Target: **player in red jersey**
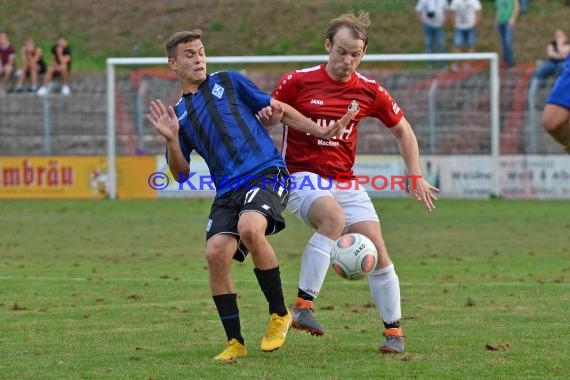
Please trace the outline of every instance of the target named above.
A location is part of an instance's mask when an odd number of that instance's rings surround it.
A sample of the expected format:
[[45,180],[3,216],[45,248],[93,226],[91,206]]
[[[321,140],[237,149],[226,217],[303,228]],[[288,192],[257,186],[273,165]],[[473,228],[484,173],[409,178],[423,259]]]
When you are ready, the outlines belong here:
[[[292,106],[321,126],[327,126],[339,119],[349,109],[359,109],[358,114],[336,138],[322,139],[284,127],[282,154],[297,186],[290,191],[289,209],[309,226],[317,229],[304,248],[298,293],[293,312],[293,326],[316,335],[324,335],[324,330],[315,317],[312,304],[321,290],[330,262],[330,252],[335,240],[343,233],[351,232],[364,234],[374,242],[379,254],[378,266],[368,277],[370,291],[385,327],[384,332],[386,340],[378,349],[382,352],[404,352],[404,339],[400,324],[401,314],[399,280],[387,252],[382,235],[378,216],[366,191],[352,180],[350,186],[334,186],[334,178],[350,179],[355,158],[358,123],[366,117],[376,117],[394,134],[410,176],[421,176],[419,149],[415,135],[403,112],[387,91],[374,80],[366,78],[355,71],[365,54],[368,40],[367,29],[370,23],[368,12],[361,11],[358,15],[346,14],[330,21],[324,44],[329,56],[327,63],[285,74],[272,92],[275,98]],[[434,210],[435,191],[440,191],[420,178],[410,193],[430,211]],[[276,113],[262,120],[269,127],[281,116]],[[324,185],[332,176],[333,186]]]

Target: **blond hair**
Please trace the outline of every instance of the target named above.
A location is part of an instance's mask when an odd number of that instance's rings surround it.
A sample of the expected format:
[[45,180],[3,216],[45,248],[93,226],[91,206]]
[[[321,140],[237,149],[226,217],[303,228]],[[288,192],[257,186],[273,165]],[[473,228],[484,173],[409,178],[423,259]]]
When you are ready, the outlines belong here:
[[348,28],[351,32],[353,37],[364,41],[364,47],[366,47],[368,42],[368,31],[367,29],[370,25],[370,17],[368,12],[361,10],[357,16],[352,13],[346,13],[330,21],[326,33],[326,37],[332,45],[334,37],[339,30],[344,27]]

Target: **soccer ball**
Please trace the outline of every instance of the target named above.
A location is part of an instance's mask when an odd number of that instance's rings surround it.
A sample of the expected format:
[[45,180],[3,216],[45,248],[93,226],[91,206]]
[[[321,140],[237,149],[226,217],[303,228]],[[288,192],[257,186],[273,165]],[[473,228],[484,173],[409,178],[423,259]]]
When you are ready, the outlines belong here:
[[336,240],[331,252],[330,258],[332,267],[340,277],[350,280],[356,280],[364,277],[374,270],[378,259],[378,254],[376,248],[370,239],[363,235],[358,233],[350,233],[342,236]]

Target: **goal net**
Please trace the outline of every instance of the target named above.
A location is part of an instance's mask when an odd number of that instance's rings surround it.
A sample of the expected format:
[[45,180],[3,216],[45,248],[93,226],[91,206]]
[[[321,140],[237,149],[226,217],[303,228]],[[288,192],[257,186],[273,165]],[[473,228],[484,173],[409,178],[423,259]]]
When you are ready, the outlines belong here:
[[[441,155],[481,155],[492,168],[490,178],[486,178],[492,193],[499,194],[499,81],[498,58],[497,53],[472,53],[464,54],[367,54],[358,70],[364,76],[375,79],[390,92],[404,111],[417,136],[422,157],[437,157]],[[167,66],[167,58],[107,58],[107,95],[108,195],[113,200],[117,195],[117,181],[128,181],[128,178],[118,178],[116,166],[118,157],[141,156],[156,156],[156,171],[169,172],[163,157],[165,149],[163,138],[157,134],[146,117],[149,101],[158,98],[167,104],[175,105],[181,94],[177,79]],[[327,61],[328,55],[308,56],[266,56],[208,57],[208,72],[226,69],[242,71],[262,89],[270,93],[279,79],[285,72]],[[366,119],[360,124],[358,142],[358,160],[366,170],[368,155],[398,156],[399,152],[393,136],[374,119]],[[197,191],[168,191],[169,189],[180,190],[180,186],[172,184],[158,196],[207,196],[213,193],[208,188]],[[282,132],[276,128],[271,135],[279,148]],[[192,169],[208,170],[200,161],[192,159]],[[444,69],[432,69],[439,63],[445,65]]]

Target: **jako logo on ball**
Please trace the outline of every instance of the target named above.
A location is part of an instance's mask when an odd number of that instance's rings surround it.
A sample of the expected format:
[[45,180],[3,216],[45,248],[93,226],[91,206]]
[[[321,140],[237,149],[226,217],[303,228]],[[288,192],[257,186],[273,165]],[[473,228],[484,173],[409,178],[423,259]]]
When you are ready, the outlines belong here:
[[342,236],[336,240],[330,255],[331,264],[336,273],[341,277],[350,280],[356,280],[364,277],[374,270],[377,263],[378,257],[377,251],[372,241],[362,234],[355,233],[351,233]]

